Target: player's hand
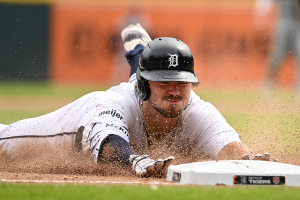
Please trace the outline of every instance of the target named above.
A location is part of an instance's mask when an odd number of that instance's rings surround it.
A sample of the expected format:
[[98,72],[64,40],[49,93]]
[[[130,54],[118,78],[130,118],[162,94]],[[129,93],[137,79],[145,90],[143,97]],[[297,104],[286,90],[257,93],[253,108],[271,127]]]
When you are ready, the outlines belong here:
[[[245,153],[242,157],[242,160],[258,160],[267,161],[271,161],[271,157],[269,153],[265,153],[262,157],[261,154],[256,154],[255,156],[251,157],[250,157],[246,154]],[[273,159],[273,162],[279,162],[279,160],[277,159]]]
[[163,175],[166,171],[166,170],[169,166],[174,158],[175,157],[171,156],[163,160],[161,159],[156,160],[156,161],[148,157],[150,156],[147,155],[132,155],[130,156],[130,160],[132,163],[132,169],[135,174],[140,177],[148,177],[152,175]]

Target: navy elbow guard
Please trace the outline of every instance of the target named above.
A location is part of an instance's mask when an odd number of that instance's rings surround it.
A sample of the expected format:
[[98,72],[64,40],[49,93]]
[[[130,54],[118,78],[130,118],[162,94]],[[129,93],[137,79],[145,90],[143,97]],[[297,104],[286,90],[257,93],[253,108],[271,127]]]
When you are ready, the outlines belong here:
[[[131,168],[132,163],[129,161],[130,155],[136,154],[136,153],[131,146],[126,140],[121,137],[117,135],[112,134],[107,137],[105,142],[104,145],[108,148],[109,158],[108,162],[117,162],[126,167],[126,166]],[[102,155],[102,153],[99,153],[98,157],[98,161]]]

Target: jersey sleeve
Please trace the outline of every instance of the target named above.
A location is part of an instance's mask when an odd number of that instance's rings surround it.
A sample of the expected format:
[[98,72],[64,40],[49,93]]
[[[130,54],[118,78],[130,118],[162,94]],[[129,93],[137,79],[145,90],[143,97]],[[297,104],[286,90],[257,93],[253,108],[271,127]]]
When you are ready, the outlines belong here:
[[87,140],[90,146],[89,148],[93,153],[94,161],[98,163],[98,156],[101,151],[104,144],[109,135],[117,135],[121,137],[129,143],[129,139],[128,125],[130,122],[131,115],[130,106],[128,106],[128,98],[127,100],[121,95],[116,92],[109,91],[105,93],[106,96],[99,102],[96,108],[92,117],[91,123],[91,128],[88,133]]
[[220,151],[228,144],[236,141],[241,142],[238,133],[229,125],[225,119],[217,109],[211,104],[203,101],[199,97],[196,101],[192,102],[187,111],[187,122],[188,132],[191,132],[190,139],[196,144],[192,151],[192,155],[196,155],[198,157],[202,157],[207,158],[216,159]]

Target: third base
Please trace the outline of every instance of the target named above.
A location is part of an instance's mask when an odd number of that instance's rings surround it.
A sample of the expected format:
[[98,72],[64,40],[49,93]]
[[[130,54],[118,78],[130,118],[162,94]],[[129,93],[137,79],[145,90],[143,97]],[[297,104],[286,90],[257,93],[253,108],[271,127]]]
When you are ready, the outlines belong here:
[[282,163],[265,161],[243,160],[224,160],[220,161],[214,161],[200,162],[177,165],[172,165],[168,168],[167,181],[173,181],[182,184],[211,185],[219,185],[217,184],[226,185],[275,185],[296,186],[300,186],[300,166]]

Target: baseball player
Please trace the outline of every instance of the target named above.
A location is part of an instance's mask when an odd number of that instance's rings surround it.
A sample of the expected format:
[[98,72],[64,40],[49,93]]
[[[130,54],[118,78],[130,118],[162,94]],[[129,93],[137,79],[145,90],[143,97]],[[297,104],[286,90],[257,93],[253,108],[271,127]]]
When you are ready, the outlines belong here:
[[87,155],[92,155],[95,163],[109,162],[132,170],[134,174],[143,177],[160,174],[164,174],[167,168],[174,159],[183,159],[187,162],[197,161],[203,158],[218,159],[241,159],[243,154],[243,159],[268,159],[269,155],[254,157],[253,152],[240,141],[238,133],[228,124],[224,118],[213,105],[202,100],[192,91],[192,87],[198,85],[198,79],[194,73],[194,65],[193,56],[188,46],[178,39],[165,37],[159,38],[152,41],[148,33],[138,24],[129,26],[121,32],[127,59],[131,67],[130,81],[111,88],[106,91],[101,91],[90,93],[67,105],[51,113],[35,118],[22,120],[9,125],[0,125],[0,155],[4,155],[18,159],[29,147],[50,146],[61,151],[72,149],[78,152],[83,152]]

